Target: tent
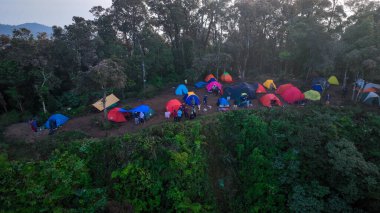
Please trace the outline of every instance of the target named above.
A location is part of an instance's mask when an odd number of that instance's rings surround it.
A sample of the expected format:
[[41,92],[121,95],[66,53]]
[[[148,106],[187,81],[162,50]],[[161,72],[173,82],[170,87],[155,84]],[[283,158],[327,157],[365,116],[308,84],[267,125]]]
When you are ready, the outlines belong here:
[[178,95],[184,95],[188,93],[188,89],[187,88],[184,84],[180,84],[175,91],[175,94]]
[[228,96],[232,99],[239,101],[242,93],[247,93],[249,99],[255,99],[256,97],[256,93],[257,87],[254,85],[247,83],[242,83],[232,86],[223,88],[223,95],[224,97],[228,97]]
[[217,104],[219,107],[229,107],[230,105],[228,101],[226,100],[228,99],[223,98],[219,98]]
[[339,82],[336,76],[332,75],[334,76],[330,76],[329,80],[328,78],[328,83],[331,85],[339,85]]
[[116,107],[112,109],[108,112],[107,118],[109,121],[118,122],[125,122],[127,121],[125,117],[126,110],[121,108]]
[[193,105],[193,103],[196,105],[200,105],[200,100],[198,96],[193,92],[189,92],[188,94],[183,97],[183,101],[184,100],[186,104],[191,105]]
[[197,88],[203,88],[208,84],[205,82],[197,82],[197,84],[196,82],[194,86]]
[[257,93],[262,94],[263,93],[267,93],[266,88],[265,90],[264,86],[259,83],[256,83],[255,87],[256,86],[257,87],[256,92]]
[[371,88],[376,90],[380,90],[380,84],[368,83],[364,86],[364,90],[369,89]]
[[206,76],[205,81],[205,82],[209,82],[209,80],[213,78],[216,79],[216,77],[212,74],[210,74]]
[[232,83],[233,81],[232,77],[228,72],[224,72],[221,76],[221,81],[227,83]]
[[263,106],[270,107],[272,107],[274,105],[281,106],[283,105],[279,99],[280,98],[278,98],[273,94],[267,94],[265,95],[260,98],[260,102],[261,102]]
[[273,80],[271,79],[266,80],[263,84],[267,89],[271,89],[272,88],[277,89],[277,88]]
[[299,101],[301,101],[305,99],[305,97],[303,93],[296,87],[291,87],[286,90],[286,91],[281,94],[281,96],[284,100],[286,102],[290,104],[293,104]]
[[[120,101],[114,94],[112,94],[106,97],[106,106],[105,104],[106,108],[107,108],[115,104]],[[93,104],[91,105],[93,106],[99,110],[99,111],[103,111],[104,110],[103,106],[103,102],[102,100],[104,99],[101,99],[99,100]]]
[[314,90],[310,90],[306,92],[304,92],[305,99],[314,101],[318,101],[322,98],[321,97],[320,93]]
[[288,88],[294,87],[294,85],[293,85],[289,83],[290,84],[284,84],[278,87],[278,89],[274,92],[279,95],[280,95],[285,92]]
[[46,121],[45,126],[48,129],[50,129],[50,121],[53,121],[53,119],[56,123],[57,127],[61,126],[66,123],[69,119],[69,118],[61,114],[55,114],[51,116],[50,116],[48,120]]
[[328,81],[324,78],[319,77],[321,78],[316,78],[312,80],[312,89],[321,93],[326,89],[329,88],[330,84],[329,85]]
[[145,105],[141,105],[139,106],[138,106],[129,110],[126,110],[126,112],[133,113],[139,112],[143,112],[146,118],[147,118],[151,117],[154,113],[154,112],[149,106]]
[[207,84],[213,82],[218,81],[214,78],[210,78],[208,82],[207,80]]
[[376,105],[380,106],[380,97],[377,93],[371,92],[369,93],[365,93],[363,100],[363,103],[370,105]]
[[211,92],[213,87],[216,86],[220,91],[221,93],[222,91],[222,86],[219,82],[215,81],[210,83],[206,86],[207,91],[210,92]]
[[173,99],[169,100],[166,104],[166,110],[172,113],[174,112],[175,109],[177,111],[180,107],[182,105],[180,101],[177,99]]

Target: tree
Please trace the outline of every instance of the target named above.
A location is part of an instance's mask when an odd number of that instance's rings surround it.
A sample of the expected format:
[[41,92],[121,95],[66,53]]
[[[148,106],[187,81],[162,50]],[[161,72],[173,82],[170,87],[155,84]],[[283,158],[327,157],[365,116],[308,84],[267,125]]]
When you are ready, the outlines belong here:
[[120,89],[125,87],[127,81],[127,77],[124,72],[124,68],[122,67],[116,62],[110,59],[105,59],[100,62],[95,66],[90,68],[89,72],[85,74],[86,78],[84,78],[84,81],[90,81],[91,86],[100,89],[103,93],[103,97],[102,101],[104,110],[104,119],[107,119],[106,99],[108,90],[113,88]]

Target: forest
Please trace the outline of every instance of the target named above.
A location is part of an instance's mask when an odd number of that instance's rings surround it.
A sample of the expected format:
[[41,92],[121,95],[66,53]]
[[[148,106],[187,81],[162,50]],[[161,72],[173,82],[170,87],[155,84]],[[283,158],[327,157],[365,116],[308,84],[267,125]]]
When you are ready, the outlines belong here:
[[[283,81],[310,82],[313,77],[335,75],[340,79],[342,89],[352,90],[352,83],[359,79],[380,83],[380,2],[368,0],[113,0],[110,8],[95,6],[89,9],[95,18],[89,21],[81,17],[73,17],[72,24],[62,27],[54,26],[52,36],[42,33],[35,37],[28,29],[16,29],[11,36],[0,35],[0,212],[378,212],[380,205],[380,115],[377,107],[369,107],[349,101],[339,105],[310,104],[303,107],[289,105],[285,107],[232,110],[228,112],[205,114],[192,121],[162,123],[146,126],[143,130],[110,137],[94,137],[83,131],[63,131],[34,142],[7,138],[4,133],[10,125],[26,121],[35,116],[44,121],[53,113],[62,113],[73,118],[96,113],[90,104],[112,92],[123,100],[147,100],[187,80],[191,85],[212,73],[218,77],[226,70],[239,82],[270,78]],[[117,128],[113,124],[101,128]]]
[[[59,111],[65,108],[75,109],[75,114],[84,110],[82,106],[87,105],[98,99],[103,91],[112,91],[122,98],[151,96],[157,91],[174,82],[182,82],[186,79],[193,83],[211,72],[219,76],[223,71],[227,71],[240,80],[252,79],[263,74],[286,79],[295,78],[304,80],[316,75],[335,75],[349,85],[359,77],[371,82],[379,79],[380,47],[380,10],[378,1],[358,0],[343,1],[333,0],[203,0],[113,0],[111,8],[94,7],[90,10],[96,18],[92,21],[79,17],[73,17],[73,24],[62,27],[53,26],[53,35],[49,37],[43,33],[35,37],[26,29],[15,30],[12,37],[0,36],[0,101],[2,112],[13,111],[35,114]],[[98,69],[107,70],[100,76],[95,74]]]

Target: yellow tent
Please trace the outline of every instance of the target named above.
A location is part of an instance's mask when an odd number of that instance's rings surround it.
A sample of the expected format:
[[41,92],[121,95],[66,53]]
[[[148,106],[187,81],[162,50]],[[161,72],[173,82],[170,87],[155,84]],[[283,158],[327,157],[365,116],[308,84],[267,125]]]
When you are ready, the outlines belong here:
[[339,82],[336,76],[331,76],[328,80],[329,84],[334,85],[339,85]]
[[275,85],[273,80],[269,79],[267,80],[262,84],[268,89],[272,89],[271,88],[277,89],[276,85]]
[[195,95],[196,95],[193,91],[189,91],[187,94],[188,96]]
[[321,96],[319,92],[314,90],[310,90],[306,92],[304,92],[305,98],[305,99],[315,101],[317,101],[321,99]]
[[[106,98],[106,108],[120,101],[114,94],[112,94],[108,96]],[[103,111],[104,110],[103,106],[102,99],[99,100],[93,104],[91,105],[93,106],[99,110],[99,111]]]

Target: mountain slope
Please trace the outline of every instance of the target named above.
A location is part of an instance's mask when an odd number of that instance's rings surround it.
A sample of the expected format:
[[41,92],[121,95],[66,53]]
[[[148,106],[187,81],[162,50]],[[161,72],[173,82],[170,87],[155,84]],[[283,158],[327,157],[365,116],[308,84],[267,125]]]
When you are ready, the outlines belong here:
[[25,24],[15,25],[10,25],[0,24],[0,35],[2,34],[11,36],[14,29],[26,28],[30,30],[34,36],[36,36],[41,32],[45,32],[50,36],[52,33],[52,29],[51,27],[36,23],[23,23]]

